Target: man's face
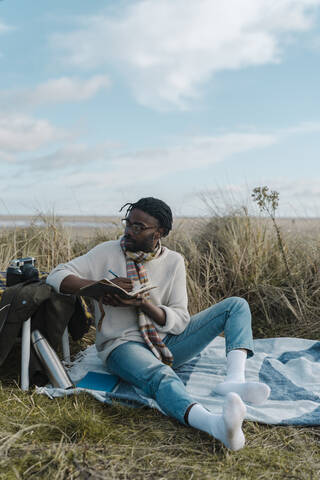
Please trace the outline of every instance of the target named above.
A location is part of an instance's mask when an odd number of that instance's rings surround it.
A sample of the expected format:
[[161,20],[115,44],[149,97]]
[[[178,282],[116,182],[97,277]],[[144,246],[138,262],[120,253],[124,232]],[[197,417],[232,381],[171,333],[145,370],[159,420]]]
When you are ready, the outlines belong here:
[[[133,209],[127,217],[127,225],[125,229],[124,239],[125,241],[125,248],[130,251],[134,252],[139,251],[150,252],[154,250],[163,233],[163,229],[159,227],[159,224],[157,219],[139,209]],[[139,232],[135,232],[135,226],[142,228]]]

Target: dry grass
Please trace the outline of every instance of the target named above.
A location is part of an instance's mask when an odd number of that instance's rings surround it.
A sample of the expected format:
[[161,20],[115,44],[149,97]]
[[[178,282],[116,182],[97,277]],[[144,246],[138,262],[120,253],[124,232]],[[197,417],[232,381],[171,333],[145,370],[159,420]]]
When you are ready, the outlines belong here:
[[246,479],[250,480],[265,479],[317,479],[320,466],[318,430],[314,429],[264,426],[247,422],[244,428],[248,440],[246,448],[233,454],[204,433],[189,429],[168,418],[164,418],[159,412],[143,408],[129,409],[118,405],[106,406],[85,395],[52,400],[34,394],[26,395],[13,388],[0,391],[0,479],[33,478],[56,479],[144,479],[184,480],[189,479]]
[[271,223],[261,218],[251,218],[244,211],[241,215],[237,214],[221,217],[217,216],[210,219],[191,237],[184,237],[173,234],[169,243],[185,256],[188,272],[188,286],[190,302],[190,310],[194,313],[224,298],[232,296],[240,296],[247,299],[251,307],[253,318],[254,337],[295,336],[317,339],[320,335],[320,304],[319,300],[320,286],[320,233],[316,232],[312,237],[309,231],[306,237],[301,233],[293,236],[291,231],[284,230],[282,234],[286,259],[290,271],[289,275]]
[[[106,406],[86,395],[52,400],[34,393],[26,394],[17,388],[18,353],[14,350],[5,366],[0,372],[2,383],[0,390],[0,479],[83,479],[228,480],[232,479],[265,480],[284,479],[315,480],[320,478],[319,428],[273,427],[246,422],[244,427],[248,445],[242,450],[233,454],[204,433],[187,428],[155,411],[143,408],[133,409],[118,405]],[[242,295],[249,300],[253,313],[253,325],[256,336],[262,337],[288,335],[317,338],[319,334],[319,286],[320,245],[318,232],[306,236],[284,233],[285,251],[293,280],[289,281],[274,232],[267,221],[249,217],[245,212],[224,217],[214,216],[209,220],[188,223],[188,230],[182,221],[166,241],[167,245],[183,253],[187,262],[190,309],[194,313],[229,295]],[[2,232],[0,239],[0,269],[5,270],[9,260],[17,256],[34,255],[41,270],[47,271],[57,264],[82,253],[95,244],[119,235],[119,231],[98,231],[89,239],[75,240],[56,218],[41,217],[43,224],[24,229]],[[83,347],[93,339],[91,332],[82,342]],[[74,352],[82,346],[73,345]]]
[[5,271],[10,260],[14,258],[29,256],[34,256],[37,260],[37,264],[40,269],[47,272],[54,268],[57,264],[68,261],[73,258],[84,253],[98,243],[109,239],[118,237],[120,230],[116,228],[109,229],[95,228],[89,237],[73,236],[70,229],[63,227],[61,219],[54,216],[37,215],[31,222],[29,227],[12,229],[12,228],[3,229],[0,232],[0,269]]

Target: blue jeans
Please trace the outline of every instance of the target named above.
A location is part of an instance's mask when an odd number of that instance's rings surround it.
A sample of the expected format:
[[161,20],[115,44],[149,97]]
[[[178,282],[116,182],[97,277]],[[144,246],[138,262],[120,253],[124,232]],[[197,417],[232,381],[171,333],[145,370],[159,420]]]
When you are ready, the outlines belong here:
[[107,367],[110,372],[141,389],[149,396],[155,399],[160,407],[166,414],[175,418],[185,424],[185,413],[192,404],[196,403],[186,390],[184,384],[173,370],[195,356],[203,350],[215,337],[224,332],[226,344],[226,353],[235,349],[248,349],[248,356],[253,356],[253,343],[251,325],[251,314],[248,304],[243,298],[232,297],[222,301],[191,317],[190,322],[184,331],[178,335],[168,334],[163,340],[173,354],[174,362],[172,368],[159,361],[144,343],[130,341],[115,348],[107,358]]

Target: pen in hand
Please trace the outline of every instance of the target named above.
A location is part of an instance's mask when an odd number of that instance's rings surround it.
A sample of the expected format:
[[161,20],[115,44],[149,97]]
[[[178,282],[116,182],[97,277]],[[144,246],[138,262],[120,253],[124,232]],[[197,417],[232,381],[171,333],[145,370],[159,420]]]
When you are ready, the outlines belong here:
[[109,269],[109,271],[108,269],[109,273],[111,273],[111,274],[115,276],[113,277],[119,278],[119,276],[113,272],[113,271]]
[[[122,288],[128,292],[132,291],[134,287],[133,281],[127,278],[123,278],[125,279],[121,279],[121,283],[119,285],[117,281],[113,282],[113,281],[108,279],[109,282],[113,283],[118,286]],[[107,271],[112,274],[116,278],[121,278],[116,274],[110,269]]]

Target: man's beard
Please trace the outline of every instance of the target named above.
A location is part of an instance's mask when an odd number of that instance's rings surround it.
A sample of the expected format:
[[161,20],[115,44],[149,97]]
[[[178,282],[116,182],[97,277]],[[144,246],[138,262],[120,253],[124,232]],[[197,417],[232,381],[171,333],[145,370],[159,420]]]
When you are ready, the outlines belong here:
[[155,248],[154,247],[154,238],[152,234],[152,237],[147,238],[144,242],[139,243],[136,242],[130,237],[125,236],[125,247],[127,251],[135,252],[139,251],[148,252],[153,252]]

